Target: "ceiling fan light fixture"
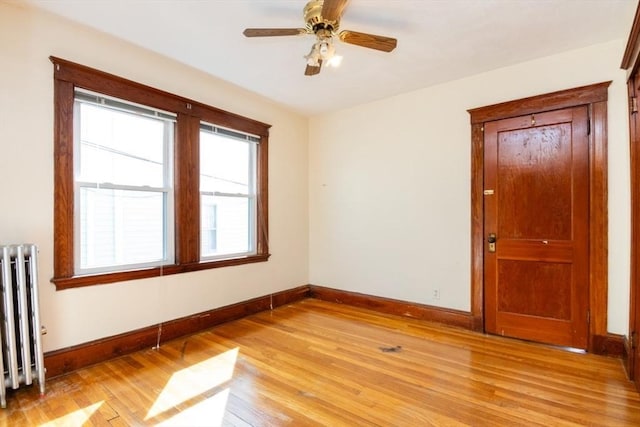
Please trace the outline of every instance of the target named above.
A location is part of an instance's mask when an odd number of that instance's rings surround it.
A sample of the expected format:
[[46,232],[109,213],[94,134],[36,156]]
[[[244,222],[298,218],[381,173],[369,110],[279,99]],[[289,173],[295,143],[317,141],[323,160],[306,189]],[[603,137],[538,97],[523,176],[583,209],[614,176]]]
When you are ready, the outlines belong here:
[[304,57],[307,59],[307,65],[313,67],[319,67],[320,65],[320,61],[321,57],[319,49],[317,44],[314,44],[311,49],[310,53]]
[[320,67],[322,63],[333,66],[336,66],[340,63],[341,59],[336,59],[335,48],[332,37],[318,37],[318,41],[313,45],[309,54],[305,56],[308,66],[316,67]]
[[335,48],[332,42],[332,38],[326,38],[321,40],[317,43],[320,56],[323,61],[329,61],[335,54]]
[[307,58],[307,65],[313,67],[320,67],[320,65],[319,58],[315,57],[311,57]]
[[339,67],[341,65],[343,58],[343,56],[339,55],[334,55],[331,59],[326,62],[326,66],[327,66],[335,68]]

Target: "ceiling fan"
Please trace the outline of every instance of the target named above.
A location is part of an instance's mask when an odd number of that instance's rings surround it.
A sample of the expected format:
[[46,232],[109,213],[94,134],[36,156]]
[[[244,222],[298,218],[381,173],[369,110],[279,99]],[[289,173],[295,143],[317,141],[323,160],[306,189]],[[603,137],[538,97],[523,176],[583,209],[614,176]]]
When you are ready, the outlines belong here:
[[323,64],[330,64],[337,58],[333,44],[334,37],[339,38],[343,42],[377,50],[386,52],[390,52],[397,46],[397,40],[393,38],[347,30],[339,31],[340,21],[349,0],[312,0],[304,7],[303,14],[306,24],[305,28],[246,28],[243,33],[246,37],[262,37],[308,35],[316,35],[316,40],[309,54],[305,56],[307,60],[307,66],[305,70],[305,75],[310,76],[318,74]]

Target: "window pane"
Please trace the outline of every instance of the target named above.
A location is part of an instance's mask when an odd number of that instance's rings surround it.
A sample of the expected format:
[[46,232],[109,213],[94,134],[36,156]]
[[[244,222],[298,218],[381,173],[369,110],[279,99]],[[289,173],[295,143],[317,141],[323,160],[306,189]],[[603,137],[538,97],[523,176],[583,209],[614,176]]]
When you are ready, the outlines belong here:
[[98,268],[116,265],[139,264],[165,260],[164,248],[165,234],[164,218],[165,214],[165,193],[159,192],[80,188],[80,268],[85,269]]
[[255,150],[255,144],[221,136],[210,132],[200,131],[200,191],[248,195],[252,193],[250,186],[252,181],[251,176],[252,170],[250,150]]
[[201,209],[201,249],[203,253],[211,254],[215,254],[217,250],[217,205],[216,205],[213,197],[203,197],[200,209]]
[[250,237],[253,229],[250,199],[242,197],[231,197],[209,196],[204,195],[201,199],[201,257],[211,257],[232,254],[240,254],[251,253],[254,249]]
[[158,188],[165,186],[163,169],[165,161],[164,149],[165,131],[171,135],[172,121],[162,120],[85,103],[78,102],[80,111],[80,127],[79,174],[78,181],[119,184],[141,186],[145,185]]

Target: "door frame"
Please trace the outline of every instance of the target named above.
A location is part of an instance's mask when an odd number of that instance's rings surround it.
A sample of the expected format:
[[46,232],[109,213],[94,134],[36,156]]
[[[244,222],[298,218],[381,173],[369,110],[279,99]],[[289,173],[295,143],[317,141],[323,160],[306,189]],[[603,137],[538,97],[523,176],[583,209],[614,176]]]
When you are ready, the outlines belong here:
[[601,354],[609,352],[609,348],[612,344],[607,332],[608,266],[608,196],[607,181],[608,173],[607,150],[607,110],[608,88],[610,81],[585,86],[521,99],[468,110],[471,120],[471,312],[474,330],[484,332],[484,205],[483,201],[484,149],[484,123],[491,121],[579,106],[587,106],[590,122],[588,140],[589,148],[589,306],[588,351]]
[[[640,366],[636,366],[638,355],[637,341],[638,323],[640,323],[640,305],[638,301],[640,294],[640,252],[638,248],[640,244],[640,151],[639,140],[640,136],[636,131],[636,124],[639,119],[636,105],[630,102],[628,110],[629,114],[629,129],[631,199],[631,232],[630,287],[629,334],[627,344],[628,356],[626,362],[627,373],[640,391]],[[638,94],[635,89],[635,80],[640,71],[640,4],[638,4],[620,68],[627,70],[627,85],[629,100],[637,99]]]
[[[638,113],[632,102],[629,103],[630,171],[631,197],[631,247],[630,280],[629,330],[628,337],[628,357],[626,363],[627,374],[640,390],[640,376],[638,371],[640,367],[636,366],[637,356],[637,340],[636,336],[638,329],[638,298],[639,294],[638,283],[640,265],[638,248],[640,244],[640,182],[639,178],[640,170],[638,163],[640,154],[639,137],[637,130]],[[636,64],[628,79],[627,85],[629,100],[637,99],[636,86],[636,80],[639,72]]]

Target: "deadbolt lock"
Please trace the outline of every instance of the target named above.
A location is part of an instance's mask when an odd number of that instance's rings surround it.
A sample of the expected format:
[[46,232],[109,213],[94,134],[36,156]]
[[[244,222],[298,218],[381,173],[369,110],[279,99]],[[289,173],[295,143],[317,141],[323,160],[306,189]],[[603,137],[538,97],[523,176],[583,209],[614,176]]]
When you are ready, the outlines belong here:
[[496,234],[494,233],[490,233],[488,236],[487,240],[488,244],[488,251],[493,253],[494,252],[496,251],[496,239],[497,241]]

